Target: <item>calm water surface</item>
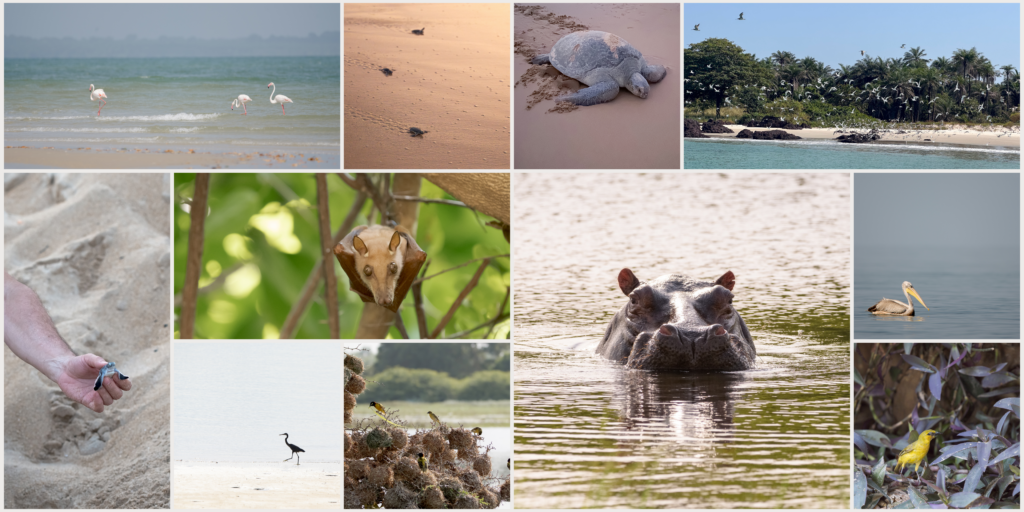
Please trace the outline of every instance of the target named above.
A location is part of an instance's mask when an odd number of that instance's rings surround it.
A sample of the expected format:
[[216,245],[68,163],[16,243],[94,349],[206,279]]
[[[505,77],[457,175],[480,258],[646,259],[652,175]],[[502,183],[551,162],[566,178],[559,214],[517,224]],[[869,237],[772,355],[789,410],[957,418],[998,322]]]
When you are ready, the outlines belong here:
[[[866,247],[857,249],[855,271],[854,327],[856,339],[1020,339],[1020,248],[927,248]],[[929,309],[922,306],[914,298],[915,317],[880,317],[867,312],[868,308],[884,297],[906,303],[901,286],[903,281],[910,281]]]
[[[515,174],[516,245],[515,294],[516,321],[514,431],[516,508],[620,507],[769,507],[846,508],[849,502],[849,417],[850,175],[736,174],[701,175]],[[752,371],[709,374],[629,371],[592,353],[609,320],[626,301],[615,281],[622,267],[630,267],[642,280],[673,272],[712,279],[731,269],[737,276],[735,305],[754,335],[759,365]]]
[[684,143],[684,168],[689,169],[993,169],[1020,169],[1020,149],[1015,147],[959,148],[914,145],[849,144],[832,141],[765,141],[726,139],[686,139]]
[[342,454],[341,438],[342,420],[342,351],[340,342],[330,343],[288,341],[284,342],[175,342],[173,349],[173,409],[172,413],[173,459],[191,461],[244,462],[280,462],[292,455],[280,433],[290,433],[289,442],[306,450],[300,456],[301,463],[340,462]]

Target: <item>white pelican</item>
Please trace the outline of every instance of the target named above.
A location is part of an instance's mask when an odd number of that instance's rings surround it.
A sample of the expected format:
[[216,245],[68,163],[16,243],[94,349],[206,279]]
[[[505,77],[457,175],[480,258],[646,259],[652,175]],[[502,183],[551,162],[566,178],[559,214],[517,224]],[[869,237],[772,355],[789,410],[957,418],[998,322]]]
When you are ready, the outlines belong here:
[[926,309],[930,311],[918,294],[910,282],[904,281],[902,287],[907,303],[885,298],[869,308],[868,311],[874,314],[881,315],[914,316],[915,313],[913,303],[910,297],[911,295],[917,299]]

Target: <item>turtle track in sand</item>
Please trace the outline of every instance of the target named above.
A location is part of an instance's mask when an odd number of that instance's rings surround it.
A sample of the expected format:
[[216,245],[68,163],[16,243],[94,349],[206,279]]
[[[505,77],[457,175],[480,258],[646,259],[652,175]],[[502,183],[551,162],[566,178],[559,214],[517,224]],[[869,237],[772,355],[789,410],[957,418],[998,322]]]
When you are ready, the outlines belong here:
[[[525,110],[530,110],[539,103],[564,95],[567,91],[574,92],[584,86],[574,79],[563,75],[550,65],[533,65],[519,77],[514,86],[537,84],[537,89],[529,94]],[[538,5],[521,5],[517,4],[514,9],[514,14],[524,16],[540,22],[545,22],[554,27],[555,41],[566,35],[574,32],[590,30],[588,26],[584,25],[567,15],[557,15],[548,11]],[[538,45],[535,38],[526,34],[534,29],[514,31],[514,53],[523,57],[529,62],[536,56],[547,52],[547,47]],[[555,102],[557,103],[545,113],[565,113],[577,110],[580,106],[565,102]]]

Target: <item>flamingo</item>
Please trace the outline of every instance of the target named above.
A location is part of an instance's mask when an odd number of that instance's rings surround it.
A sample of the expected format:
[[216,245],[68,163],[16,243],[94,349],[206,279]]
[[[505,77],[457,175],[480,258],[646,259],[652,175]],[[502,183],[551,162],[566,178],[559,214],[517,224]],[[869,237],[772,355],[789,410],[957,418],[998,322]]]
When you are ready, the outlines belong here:
[[233,100],[231,107],[232,110],[238,106],[242,106],[244,111],[243,115],[247,115],[247,112],[245,108],[245,103],[253,100],[246,95],[242,94],[243,95],[239,95],[237,99]]
[[282,114],[286,116],[285,110],[283,104],[293,102],[291,99],[283,95],[273,95],[276,91],[276,85],[273,83],[267,84],[269,89],[272,85],[274,88],[271,93],[270,100],[271,104],[280,103],[282,108]]
[[105,99],[107,98],[103,89],[95,89],[94,85],[90,83],[89,91],[91,92],[90,97],[90,101],[100,101],[99,107],[98,116],[100,115],[103,107],[106,103]]

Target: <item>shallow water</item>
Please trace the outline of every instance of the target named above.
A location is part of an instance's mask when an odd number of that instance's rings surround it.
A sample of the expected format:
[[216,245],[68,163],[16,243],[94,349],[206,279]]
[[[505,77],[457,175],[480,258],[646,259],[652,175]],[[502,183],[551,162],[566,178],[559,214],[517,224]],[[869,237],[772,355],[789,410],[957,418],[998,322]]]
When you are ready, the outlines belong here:
[[[849,175],[689,174],[685,175],[529,174],[516,174],[516,250],[515,295],[516,323],[514,419],[516,468],[515,501],[518,508],[621,507],[779,507],[840,508],[849,504],[849,409],[850,179]],[[592,353],[609,319],[626,302],[615,281],[618,270],[629,266],[642,280],[673,272],[712,279],[731,269],[737,276],[735,305],[754,335],[759,363],[752,371],[710,374],[629,371]]]
[[[853,310],[855,339],[1020,339],[1020,251],[1014,248],[927,248],[864,247],[857,250],[854,277],[856,291]],[[900,285],[905,281],[911,281],[929,310],[914,299],[915,317],[886,317],[873,315],[866,310],[883,298],[907,302]],[[911,262],[910,265],[891,265],[892,261]]]
[[689,169],[990,169],[1016,169],[1020,167],[1020,148],[998,147],[957,148],[938,146],[882,144],[846,144],[833,141],[763,141],[724,139],[697,140],[687,139],[684,143],[684,168]]

